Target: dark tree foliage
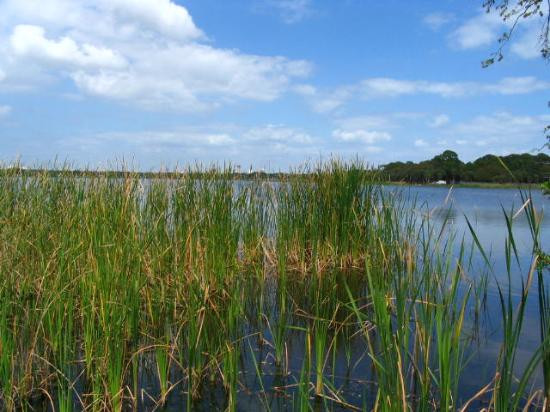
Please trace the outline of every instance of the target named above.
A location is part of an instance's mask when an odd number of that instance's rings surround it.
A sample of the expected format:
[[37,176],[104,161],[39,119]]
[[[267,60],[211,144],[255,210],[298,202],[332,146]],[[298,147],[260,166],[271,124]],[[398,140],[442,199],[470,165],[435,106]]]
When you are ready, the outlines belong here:
[[[391,181],[402,181],[410,183],[429,183],[443,180],[448,183],[469,182],[508,183],[514,182],[531,183],[542,183],[550,177],[550,156],[542,153],[536,155],[526,154],[514,154],[498,158],[493,155],[486,155],[472,162],[463,163],[455,152],[448,150],[430,160],[418,163],[408,162],[392,162],[381,168]],[[502,166],[503,162],[509,170]]]
[[434,157],[431,161],[435,170],[439,171],[439,176],[441,180],[445,180],[447,182],[455,182],[460,181],[464,172],[464,164],[460,160],[457,154],[450,150],[446,150],[440,155]]

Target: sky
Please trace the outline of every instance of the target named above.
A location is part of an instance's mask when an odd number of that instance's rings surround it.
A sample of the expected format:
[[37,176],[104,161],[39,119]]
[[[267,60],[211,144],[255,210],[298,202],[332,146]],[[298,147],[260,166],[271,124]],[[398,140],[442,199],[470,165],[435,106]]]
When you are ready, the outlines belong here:
[[317,0],[0,0],[0,160],[6,164],[18,159],[27,167],[67,163],[73,167],[110,168],[122,163],[140,170],[181,167],[191,164],[231,164],[246,169],[285,170],[331,158],[359,158],[374,166],[394,161],[426,160],[448,149],[456,151],[462,160],[469,161],[486,154],[535,153],[545,142],[543,130],[550,121],[550,68],[538,53],[537,34],[541,21],[536,17],[521,22],[504,52],[504,60],[485,69],[480,64],[498,47],[497,39],[507,28],[497,15],[484,13],[480,1]]

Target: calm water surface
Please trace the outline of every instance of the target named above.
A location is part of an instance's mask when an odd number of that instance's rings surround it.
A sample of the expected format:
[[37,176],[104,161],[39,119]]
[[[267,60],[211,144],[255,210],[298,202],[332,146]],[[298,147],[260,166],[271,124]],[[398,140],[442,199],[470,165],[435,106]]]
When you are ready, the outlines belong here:
[[[517,189],[490,189],[468,188],[428,187],[416,186],[405,189],[389,187],[390,191],[402,190],[416,200],[419,214],[431,209],[433,218],[442,222],[449,216],[448,224],[459,240],[463,235],[466,244],[472,244],[473,240],[466,218],[470,221],[482,246],[489,255],[493,270],[489,279],[486,310],[481,325],[480,336],[471,349],[471,358],[465,368],[463,382],[460,386],[465,395],[474,393],[494,376],[494,369],[501,343],[500,306],[496,282],[505,287],[508,283],[505,259],[505,240],[508,234],[503,209],[508,213],[518,211],[523,205],[521,194]],[[535,277],[527,305],[522,335],[517,356],[518,370],[522,370],[540,344],[537,284]],[[512,286],[515,296],[519,295],[522,279],[526,278],[532,262],[532,251],[533,243],[528,223],[523,212],[513,222],[514,236],[517,246],[521,268],[515,267],[512,274]],[[541,232],[541,246],[547,253],[550,247],[550,217],[545,216],[550,210],[550,196],[544,196],[540,190],[534,190],[531,194],[534,204],[542,219]],[[478,275],[474,269],[483,267],[484,260],[476,249],[473,256],[473,269],[468,274],[472,276]],[[540,381],[542,375],[540,370],[536,377]]]

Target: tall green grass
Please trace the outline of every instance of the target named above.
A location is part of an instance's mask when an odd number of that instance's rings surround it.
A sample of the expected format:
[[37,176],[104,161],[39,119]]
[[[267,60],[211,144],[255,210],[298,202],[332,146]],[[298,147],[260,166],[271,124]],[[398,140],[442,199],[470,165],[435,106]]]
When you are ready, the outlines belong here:
[[[145,180],[128,170],[116,178],[91,173],[79,178],[67,171],[55,174],[5,170],[0,174],[0,408],[11,411],[36,407],[37,403],[48,404],[56,410],[126,410],[163,407],[176,398],[180,408],[190,410],[203,406],[213,387],[220,387],[223,409],[239,410],[239,401],[254,391],[263,409],[275,409],[272,402],[281,395],[294,409],[459,410],[485,398],[494,410],[512,410],[535,400],[529,386],[536,367],[543,366],[545,383],[540,398],[548,398],[550,377],[548,293],[541,264],[530,267],[518,304],[505,284],[499,286],[503,335],[501,356],[494,366],[496,377],[475,399],[462,399],[460,388],[467,363],[473,317],[480,313],[488,278],[469,276],[471,248],[465,240],[456,240],[447,218],[437,223],[414,212],[419,205],[384,189],[377,174],[361,163],[330,162],[300,169],[274,183],[254,176],[249,181],[235,181],[231,168],[192,168],[172,174],[170,178]],[[536,274],[540,307],[541,348],[518,380],[515,360],[526,302]],[[348,398],[337,374],[342,351],[349,371],[362,361],[373,372],[356,383],[373,396],[359,401]],[[535,242],[533,262],[541,262],[540,217],[531,200],[524,207]],[[505,245],[510,278],[516,249],[511,215],[504,215],[510,231]],[[257,360],[254,347],[267,348],[267,357]],[[352,361],[352,348],[359,346],[365,355]],[[246,386],[250,374],[260,381],[254,389]]]

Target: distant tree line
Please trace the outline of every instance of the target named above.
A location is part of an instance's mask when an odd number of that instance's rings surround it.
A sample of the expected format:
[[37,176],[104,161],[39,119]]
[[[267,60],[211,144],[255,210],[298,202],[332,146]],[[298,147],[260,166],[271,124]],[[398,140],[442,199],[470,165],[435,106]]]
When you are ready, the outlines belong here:
[[526,154],[516,154],[500,157],[493,155],[486,155],[472,162],[463,163],[455,152],[448,150],[431,159],[417,163],[409,162],[394,162],[382,166],[382,170],[391,181],[401,181],[411,183],[430,183],[441,181],[448,183],[469,182],[506,183],[516,182],[529,183],[542,183],[550,179],[550,156],[540,153],[536,155]]
[[[420,183],[432,183],[444,180],[447,184],[463,182],[504,183],[545,183],[550,193],[550,156],[540,153],[536,155],[526,154],[516,154],[500,157],[492,155],[486,155],[472,162],[463,163],[455,152],[448,150],[431,159],[417,163],[410,162],[395,162],[384,165],[377,169],[366,168],[361,170],[366,173],[372,173],[384,180],[395,182]],[[148,172],[117,170],[81,170],[64,167],[60,169],[36,168],[26,168],[19,165],[4,167],[0,166],[0,177],[19,175],[39,175],[118,178],[133,177],[152,179],[158,178],[165,179],[177,178],[183,173],[199,178],[209,173],[209,169],[199,170],[190,169],[183,171],[152,171]],[[318,171],[314,168],[300,172],[274,172],[254,171],[249,174],[228,169],[227,173],[234,179],[247,180],[254,178],[273,180],[280,180],[289,175],[299,174],[306,177]]]

